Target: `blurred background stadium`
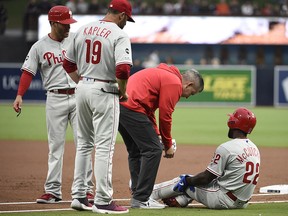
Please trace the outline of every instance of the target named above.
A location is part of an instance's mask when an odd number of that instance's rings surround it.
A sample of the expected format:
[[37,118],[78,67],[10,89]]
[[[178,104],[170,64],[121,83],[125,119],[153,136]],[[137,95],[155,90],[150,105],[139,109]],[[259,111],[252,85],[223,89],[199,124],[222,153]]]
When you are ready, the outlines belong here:
[[[160,20],[170,18],[169,22],[179,19],[174,27],[176,35],[169,35],[169,26],[164,26],[153,35],[153,40],[149,37],[139,37],[131,38],[132,43],[134,67],[132,73],[142,68],[154,66],[161,62],[171,64],[184,65],[189,67],[206,66],[214,67],[231,66],[255,66],[255,82],[251,91],[255,91],[255,105],[259,106],[288,105],[288,68],[284,67],[288,64],[288,26],[287,22],[288,10],[288,0],[282,0],[166,0],[131,0],[136,23],[145,20],[156,17],[156,22],[143,26],[142,33],[146,32],[159,25]],[[4,0],[0,0],[0,56],[1,70],[0,100],[14,99],[16,92],[12,84],[17,84],[20,74],[19,69],[33,43],[38,40],[40,25],[39,17],[46,14],[52,6],[61,4],[70,7],[74,14],[79,16],[90,15],[104,16],[109,0]],[[224,20],[233,19],[243,20],[251,17],[247,22],[250,29],[254,34],[246,35],[236,31],[234,36],[219,42],[207,41],[189,42],[187,35],[202,32],[204,37],[212,39],[216,37],[216,31],[225,32],[226,23],[215,27],[211,25],[194,27],[194,23],[184,22],[190,18],[199,18],[212,20],[220,17]],[[14,73],[7,70],[6,63],[19,63],[14,67],[18,68],[17,77],[13,79],[6,74]],[[186,30],[180,35],[179,28]],[[267,25],[267,30],[263,31],[263,26]],[[255,22],[261,23],[255,25],[249,25]],[[253,29],[253,26],[258,28],[260,24],[260,29]],[[160,37],[157,41],[155,36]],[[2,95],[12,95],[6,97]]]

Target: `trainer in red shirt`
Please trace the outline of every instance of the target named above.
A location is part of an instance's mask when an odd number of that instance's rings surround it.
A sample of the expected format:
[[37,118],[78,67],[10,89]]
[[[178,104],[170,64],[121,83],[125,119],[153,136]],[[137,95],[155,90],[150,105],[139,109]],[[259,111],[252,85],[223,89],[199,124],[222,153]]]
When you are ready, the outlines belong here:
[[[127,102],[121,102],[120,111],[120,118],[119,131],[126,145],[129,156],[129,167],[131,176],[132,184],[133,199],[131,199],[131,206],[137,208],[142,206],[139,203],[147,202],[152,191],[161,158],[163,146],[161,144],[161,139],[164,146],[165,153],[164,157],[173,159],[174,153],[172,146],[172,137],[171,133],[172,121],[172,114],[177,103],[181,97],[189,97],[202,91],[204,87],[203,77],[194,69],[188,70],[181,74],[178,68],[173,65],[169,66],[166,64],[162,63],[154,68],[148,68],[138,71],[129,78],[126,91],[129,96]],[[155,114],[156,109],[159,109],[159,128],[157,125]],[[155,204],[156,200],[154,204],[161,208],[161,204]]]

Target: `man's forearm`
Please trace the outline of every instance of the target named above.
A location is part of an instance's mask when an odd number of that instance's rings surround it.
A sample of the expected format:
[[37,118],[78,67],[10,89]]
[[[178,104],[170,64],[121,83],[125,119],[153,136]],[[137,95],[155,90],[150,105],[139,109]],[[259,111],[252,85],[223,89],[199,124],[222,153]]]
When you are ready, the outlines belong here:
[[68,73],[68,74],[75,83],[78,83],[80,78],[80,77],[77,72],[77,70],[71,73]]
[[126,88],[128,80],[129,79],[120,79],[116,78],[119,88],[120,94],[122,95],[126,94]]
[[186,177],[186,182],[187,180],[188,185],[198,186],[199,185],[205,185],[211,182],[212,179],[211,178],[209,175],[208,176],[205,170],[204,172],[202,172],[194,176],[188,177]]

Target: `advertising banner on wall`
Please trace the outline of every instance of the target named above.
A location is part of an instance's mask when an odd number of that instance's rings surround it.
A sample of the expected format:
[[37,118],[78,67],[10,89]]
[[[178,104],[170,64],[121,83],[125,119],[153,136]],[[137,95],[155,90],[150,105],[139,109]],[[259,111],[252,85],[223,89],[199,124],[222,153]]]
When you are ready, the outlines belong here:
[[286,66],[275,66],[274,73],[274,106],[288,106],[288,67]]
[[[228,105],[249,105],[253,106],[256,105],[256,68],[253,66],[236,66],[195,66],[194,68],[200,72],[203,77],[204,81],[204,89],[201,93],[191,97],[187,99],[182,97],[179,101],[185,103],[188,105]],[[184,65],[178,65],[178,67],[182,72],[190,68]]]
[[[22,73],[20,69],[22,65],[23,64],[13,63],[0,63],[0,102],[7,102],[14,101],[15,97],[16,97],[20,78]],[[46,92],[43,88],[42,82],[41,78],[40,73],[37,73],[35,77],[33,77],[33,79],[31,83],[29,88],[23,98],[26,101],[41,101],[46,99]]]
[[[205,85],[204,91],[202,93],[189,98],[181,98],[180,103],[186,105],[228,105],[255,105],[256,85],[256,72],[254,66],[192,66],[201,73],[204,79]],[[14,100],[16,96],[21,74],[20,68],[23,65],[19,64],[8,64],[2,63],[0,66],[0,102],[9,102]],[[37,102],[45,101],[46,97],[46,93],[43,87],[40,73],[37,73],[32,82],[27,92],[24,96],[24,100],[29,101],[39,101]],[[175,65],[180,69],[181,73],[190,67],[186,65]]]

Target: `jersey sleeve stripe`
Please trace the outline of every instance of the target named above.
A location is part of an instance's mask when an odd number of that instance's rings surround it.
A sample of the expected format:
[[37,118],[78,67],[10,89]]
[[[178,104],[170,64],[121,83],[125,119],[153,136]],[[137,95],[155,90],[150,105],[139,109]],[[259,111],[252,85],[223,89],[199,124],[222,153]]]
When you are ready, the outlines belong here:
[[124,61],[120,61],[122,62],[118,62],[117,61],[116,66],[123,64],[127,64],[132,66],[134,64],[132,62]]
[[65,55],[64,58],[68,61],[72,63],[76,64],[76,61],[75,61],[71,59]]
[[25,67],[23,67],[21,68],[22,72],[25,71],[32,74],[34,77],[36,74],[37,73]]
[[206,170],[215,175],[219,177],[222,175],[220,174],[219,174],[212,170],[208,167],[207,166]]

